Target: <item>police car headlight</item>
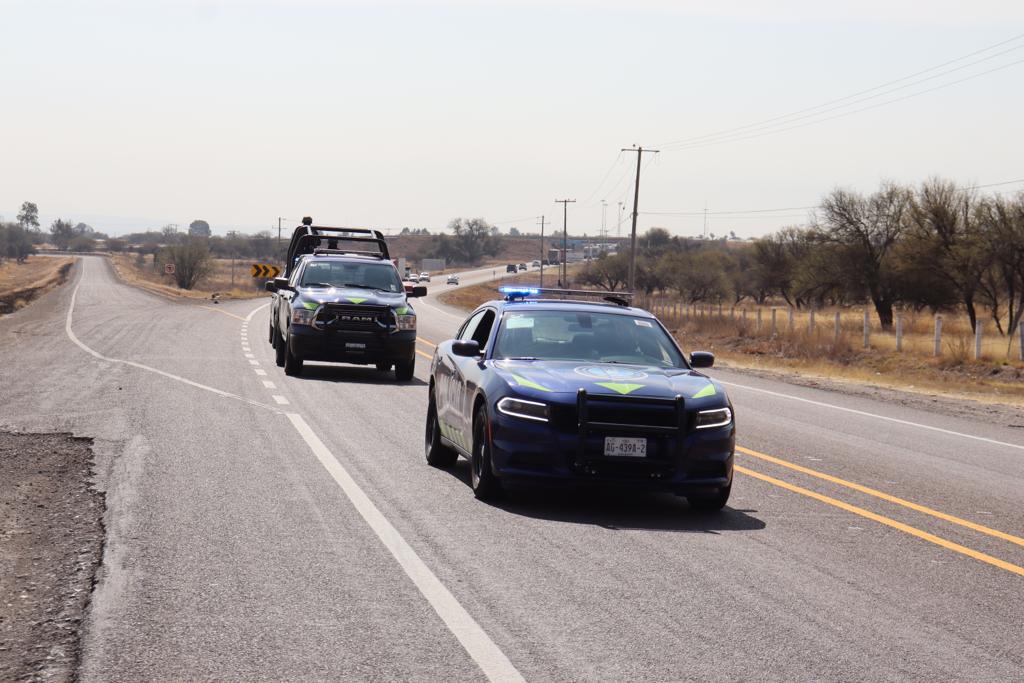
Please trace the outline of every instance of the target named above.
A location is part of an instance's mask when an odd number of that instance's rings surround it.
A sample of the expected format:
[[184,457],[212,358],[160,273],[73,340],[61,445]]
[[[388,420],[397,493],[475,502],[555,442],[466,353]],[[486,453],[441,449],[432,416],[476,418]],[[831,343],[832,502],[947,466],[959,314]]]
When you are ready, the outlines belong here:
[[416,314],[402,314],[400,315],[396,314],[396,326],[399,331],[416,331]]
[[296,308],[292,310],[292,316],[291,320],[292,324],[311,325],[316,311],[305,308]]
[[726,426],[732,422],[732,412],[728,407],[715,409],[698,411],[695,426],[696,429],[705,429]]
[[506,415],[524,419],[542,422],[547,422],[549,418],[549,406],[543,403],[507,397],[500,400],[497,405],[498,411]]

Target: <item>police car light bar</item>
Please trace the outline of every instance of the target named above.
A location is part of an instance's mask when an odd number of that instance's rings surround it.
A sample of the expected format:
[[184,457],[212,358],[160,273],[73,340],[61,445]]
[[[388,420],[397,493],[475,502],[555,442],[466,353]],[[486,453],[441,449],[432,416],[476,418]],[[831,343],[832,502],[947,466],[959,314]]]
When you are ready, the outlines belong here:
[[580,290],[511,286],[501,286],[497,289],[504,296],[507,301],[524,298],[529,296],[548,295],[579,297],[594,297],[603,299],[619,305],[629,305],[634,293],[626,292],[621,292],[586,290]]

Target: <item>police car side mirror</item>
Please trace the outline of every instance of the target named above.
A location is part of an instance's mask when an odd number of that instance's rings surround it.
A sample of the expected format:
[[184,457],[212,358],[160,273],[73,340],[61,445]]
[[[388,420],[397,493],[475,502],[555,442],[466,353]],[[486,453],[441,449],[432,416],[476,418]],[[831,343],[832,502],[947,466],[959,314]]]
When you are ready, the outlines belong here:
[[427,293],[427,288],[424,286],[415,286],[411,288],[411,292],[406,295],[411,298],[424,297]]
[[479,343],[474,340],[455,340],[452,344],[452,351],[455,355],[465,357],[475,357],[479,355],[480,351]]
[[270,292],[277,292],[277,286],[272,279],[265,282],[265,289]]
[[696,351],[691,353],[690,360],[690,365],[695,368],[709,368],[713,366],[714,362],[714,354],[708,352]]
[[[269,291],[288,290],[292,290],[292,288],[289,284],[288,279],[283,277],[277,277],[267,283],[267,288]],[[270,285],[273,285],[273,289],[271,289]]]

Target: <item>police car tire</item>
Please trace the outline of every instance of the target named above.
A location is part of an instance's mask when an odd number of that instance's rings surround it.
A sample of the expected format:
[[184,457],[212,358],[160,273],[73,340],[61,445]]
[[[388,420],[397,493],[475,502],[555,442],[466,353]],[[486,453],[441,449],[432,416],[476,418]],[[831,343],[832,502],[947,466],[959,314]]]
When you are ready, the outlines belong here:
[[433,392],[431,392],[429,400],[425,432],[425,456],[428,464],[439,469],[448,469],[454,465],[458,457],[456,452],[441,443],[441,435],[436,413],[436,405]]
[[286,355],[285,343],[279,332],[275,326],[274,333],[275,362],[278,367],[282,367],[285,365]]
[[501,491],[501,485],[500,481],[493,472],[490,453],[491,449],[486,436],[488,432],[488,419],[485,410],[481,407],[477,411],[474,421],[474,436],[472,456],[470,461],[471,479],[471,486],[476,497],[481,500],[492,500],[498,497]]
[[284,370],[286,375],[293,376],[298,376],[302,374],[303,366],[303,360],[295,356],[292,350],[290,344],[282,340],[281,345],[285,349]]
[[415,359],[411,359],[407,361],[397,361],[395,364],[395,375],[397,380],[402,381],[408,381],[412,379],[415,367]]
[[695,494],[687,496],[687,500],[691,508],[702,511],[717,511],[722,509],[727,503],[731,490],[731,485],[723,487],[713,494]]

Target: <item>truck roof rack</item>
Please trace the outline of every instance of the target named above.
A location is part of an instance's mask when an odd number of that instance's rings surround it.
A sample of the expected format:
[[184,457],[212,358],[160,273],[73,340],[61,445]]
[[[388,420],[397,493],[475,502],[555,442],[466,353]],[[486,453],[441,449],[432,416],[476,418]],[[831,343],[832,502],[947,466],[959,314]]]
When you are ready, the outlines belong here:
[[[613,304],[624,307],[630,306],[634,295],[630,292],[621,292],[590,290],[578,290],[530,287],[502,286],[497,289],[504,297],[505,301],[521,300],[530,297],[548,295],[563,298],[547,298],[541,299],[550,302],[574,301],[580,298],[598,298]],[[575,299],[569,299],[565,297],[572,297]]]
[[[311,218],[307,217],[294,230],[288,247],[285,277],[290,276],[298,256],[305,254],[351,254],[379,258],[385,260],[390,260],[387,244],[381,231],[364,228],[356,228],[321,226],[313,225]],[[339,248],[339,243],[352,243],[356,249]],[[373,245],[373,249],[358,248]]]

